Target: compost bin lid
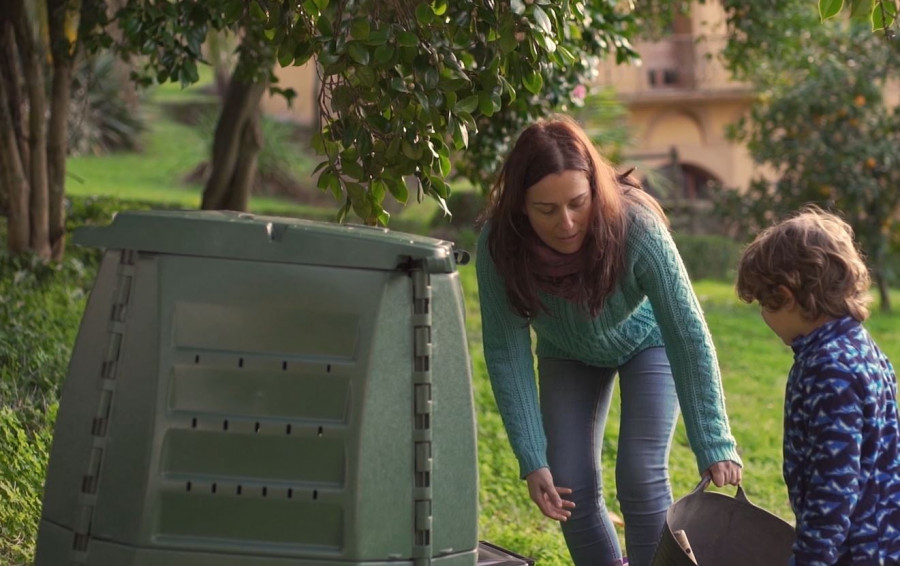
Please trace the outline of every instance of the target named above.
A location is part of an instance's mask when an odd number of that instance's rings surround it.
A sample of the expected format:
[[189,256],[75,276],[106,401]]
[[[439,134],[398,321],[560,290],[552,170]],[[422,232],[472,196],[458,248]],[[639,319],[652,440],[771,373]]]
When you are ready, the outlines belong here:
[[86,246],[170,254],[313,265],[393,270],[409,261],[423,261],[427,270],[432,273],[450,273],[456,269],[452,242],[375,227],[339,224],[281,217],[258,216],[253,214],[229,211],[124,211],[116,214],[111,224],[103,227],[84,227],[74,230],[73,243]]

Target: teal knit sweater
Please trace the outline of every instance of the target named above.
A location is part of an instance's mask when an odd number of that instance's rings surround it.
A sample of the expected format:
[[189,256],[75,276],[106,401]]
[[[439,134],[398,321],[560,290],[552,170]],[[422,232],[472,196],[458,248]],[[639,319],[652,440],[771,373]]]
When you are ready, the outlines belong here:
[[[631,212],[627,238],[625,270],[615,292],[607,298],[602,311],[593,319],[582,309],[560,297],[541,293],[540,298],[552,314],[541,313],[531,322],[537,341],[535,352],[539,357],[572,359],[598,367],[618,367],[647,347],[664,346],[672,368],[677,394],[689,441],[701,472],[716,462],[728,460],[741,464],[725,411],[724,397],[715,349],[700,307],[683,264],[666,226],[648,211]],[[505,287],[487,248],[487,238],[490,228],[486,226],[478,239],[476,264],[483,329],[484,354],[495,398],[523,477],[535,469],[547,466],[546,443],[539,407],[530,332],[527,322],[511,308],[506,295]]]

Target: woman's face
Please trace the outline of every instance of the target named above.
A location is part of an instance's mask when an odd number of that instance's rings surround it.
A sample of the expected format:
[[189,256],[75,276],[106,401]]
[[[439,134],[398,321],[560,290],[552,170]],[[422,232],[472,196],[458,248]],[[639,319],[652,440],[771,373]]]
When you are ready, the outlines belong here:
[[589,181],[585,173],[580,171],[565,171],[561,173],[548,175],[527,189],[525,197],[525,212],[534,231],[545,244],[560,253],[569,254],[577,252],[581,247],[587,233],[590,217],[592,193]]

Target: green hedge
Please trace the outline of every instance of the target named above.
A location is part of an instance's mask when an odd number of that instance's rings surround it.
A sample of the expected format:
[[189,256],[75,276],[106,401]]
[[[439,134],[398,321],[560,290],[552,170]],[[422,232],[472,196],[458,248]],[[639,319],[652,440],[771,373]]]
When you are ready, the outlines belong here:
[[680,253],[690,276],[693,281],[707,279],[723,281],[734,281],[737,266],[743,246],[739,243],[725,237],[709,235],[691,235],[675,233],[673,238]]

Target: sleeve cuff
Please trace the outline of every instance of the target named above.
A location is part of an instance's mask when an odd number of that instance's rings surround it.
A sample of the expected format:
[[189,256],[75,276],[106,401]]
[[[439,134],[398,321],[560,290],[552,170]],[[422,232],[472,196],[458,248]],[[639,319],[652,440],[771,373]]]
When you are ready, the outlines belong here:
[[701,474],[714,464],[721,461],[731,461],[743,467],[743,463],[741,458],[737,451],[736,446],[733,445],[729,446],[708,449],[701,454],[697,454],[698,470]]
[[520,469],[520,478],[523,479],[529,474],[535,470],[544,467],[549,467],[545,456],[535,453],[523,454],[518,458]]

